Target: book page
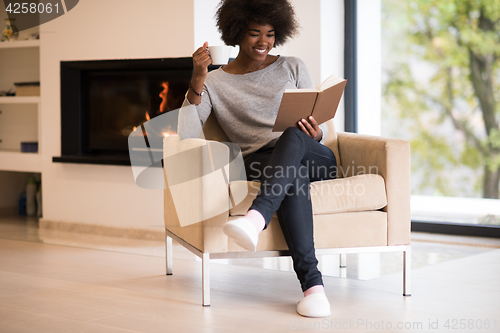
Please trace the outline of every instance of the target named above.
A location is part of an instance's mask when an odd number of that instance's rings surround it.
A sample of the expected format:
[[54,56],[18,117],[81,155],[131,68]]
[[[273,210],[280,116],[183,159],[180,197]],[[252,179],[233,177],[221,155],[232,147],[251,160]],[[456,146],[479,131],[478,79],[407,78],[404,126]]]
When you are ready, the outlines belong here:
[[286,88],[285,93],[295,93],[312,92],[318,92],[318,90],[314,89],[287,89]]
[[345,80],[344,78],[339,77],[332,75],[326,79],[321,85],[319,90],[322,91],[327,89]]

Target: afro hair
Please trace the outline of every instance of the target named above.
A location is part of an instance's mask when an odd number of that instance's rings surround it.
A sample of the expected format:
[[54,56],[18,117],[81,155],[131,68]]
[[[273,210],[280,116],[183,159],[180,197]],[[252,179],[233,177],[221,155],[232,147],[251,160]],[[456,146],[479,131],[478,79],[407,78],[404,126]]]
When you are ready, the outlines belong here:
[[247,30],[249,23],[265,24],[269,24],[273,26],[275,31],[275,46],[283,45],[288,38],[292,37],[298,33],[299,26],[292,6],[288,0],[223,0],[219,3],[216,15],[217,25],[218,29],[221,33],[221,38],[226,45],[235,46],[239,44]]

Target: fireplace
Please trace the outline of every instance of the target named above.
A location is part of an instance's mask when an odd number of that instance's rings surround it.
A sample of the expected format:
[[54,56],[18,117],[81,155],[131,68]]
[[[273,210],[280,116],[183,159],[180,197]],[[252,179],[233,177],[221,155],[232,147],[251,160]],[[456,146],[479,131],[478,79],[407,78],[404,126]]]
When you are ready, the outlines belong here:
[[[128,136],[135,130],[143,128],[142,124],[155,117],[169,112],[173,112],[181,106],[192,74],[192,58],[164,58],[158,59],[83,61],[61,61],[61,156],[53,157],[54,162],[124,165],[130,165],[128,146]],[[168,133],[176,133],[176,124],[169,123]]]

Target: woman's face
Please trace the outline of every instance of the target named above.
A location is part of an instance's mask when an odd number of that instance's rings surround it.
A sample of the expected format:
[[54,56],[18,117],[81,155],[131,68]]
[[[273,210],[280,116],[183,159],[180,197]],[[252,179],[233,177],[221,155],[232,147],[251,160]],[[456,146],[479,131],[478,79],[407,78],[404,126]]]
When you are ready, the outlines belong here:
[[261,62],[264,61],[268,53],[273,47],[275,39],[275,34],[273,25],[265,24],[263,25],[255,23],[249,23],[247,31],[245,34],[239,45],[240,47],[240,52],[243,52],[253,60]]

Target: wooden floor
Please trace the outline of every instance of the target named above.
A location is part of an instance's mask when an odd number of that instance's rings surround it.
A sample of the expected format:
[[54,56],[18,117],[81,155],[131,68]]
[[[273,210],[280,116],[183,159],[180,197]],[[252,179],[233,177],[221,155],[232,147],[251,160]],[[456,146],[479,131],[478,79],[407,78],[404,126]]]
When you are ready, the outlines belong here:
[[[471,254],[432,264],[421,265],[413,270],[412,297],[403,297],[401,270],[367,280],[348,278],[324,277],[325,288],[332,307],[332,316],[326,319],[308,319],[296,315],[295,306],[302,296],[293,272],[266,269],[250,266],[211,263],[212,306],[201,307],[201,262],[177,256],[174,260],[174,276],[165,276],[164,258],[157,256],[34,242],[27,235],[26,239],[0,239],[0,332],[237,332],[292,332],[296,331],[353,332],[500,332],[500,249],[469,247]],[[465,321],[466,329],[459,329]]]

